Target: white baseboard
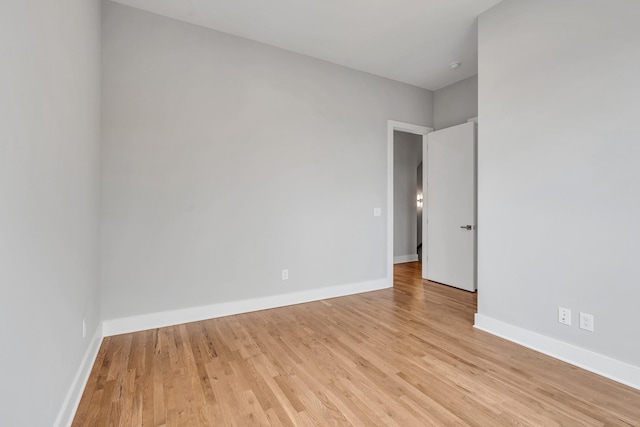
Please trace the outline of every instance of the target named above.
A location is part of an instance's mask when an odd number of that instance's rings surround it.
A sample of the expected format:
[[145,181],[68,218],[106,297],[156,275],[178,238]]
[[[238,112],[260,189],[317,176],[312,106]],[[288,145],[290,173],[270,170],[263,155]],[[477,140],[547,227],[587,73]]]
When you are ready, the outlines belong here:
[[388,288],[393,285],[387,278],[377,280],[324,288],[252,299],[220,303],[204,306],[195,307],[107,320],[103,321],[103,330],[104,336],[109,336],[145,330],[220,317],[303,303]]
[[474,327],[555,358],[634,388],[640,390],[640,367],[629,364],[598,353],[539,334],[492,318],[481,314],[476,313]]
[[75,376],[71,386],[66,396],[62,406],[54,423],[54,427],[63,427],[71,426],[92,369],[99,351],[103,336],[102,325],[99,325],[86,351],[79,368]]
[[409,254],[411,255],[406,255],[394,257],[394,264],[404,263],[409,262],[414,262],[419,260],[417,254]]

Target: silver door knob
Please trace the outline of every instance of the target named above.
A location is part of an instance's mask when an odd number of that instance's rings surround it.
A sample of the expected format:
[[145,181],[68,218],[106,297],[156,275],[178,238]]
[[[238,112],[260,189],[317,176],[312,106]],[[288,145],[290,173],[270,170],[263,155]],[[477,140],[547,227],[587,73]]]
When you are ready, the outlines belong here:
[[473,226],[471,225],[464,225],[459,227],[462,229],[471,230],[473,229]]

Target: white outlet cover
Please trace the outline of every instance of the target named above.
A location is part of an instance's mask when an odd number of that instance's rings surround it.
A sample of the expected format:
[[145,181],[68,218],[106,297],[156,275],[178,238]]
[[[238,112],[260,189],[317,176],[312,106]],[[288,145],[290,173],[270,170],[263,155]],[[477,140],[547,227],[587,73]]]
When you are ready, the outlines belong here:
[[566,308],[560,307],[558,309],[558,322],[569,326],[571,325],[571,310]]
[[374,212],[373,215],[377,217],[381,216],[381,208],[374,208]]
[[581,329],[593,332],[594,330],[594,316],[590,314],[580,312],[580,329]]

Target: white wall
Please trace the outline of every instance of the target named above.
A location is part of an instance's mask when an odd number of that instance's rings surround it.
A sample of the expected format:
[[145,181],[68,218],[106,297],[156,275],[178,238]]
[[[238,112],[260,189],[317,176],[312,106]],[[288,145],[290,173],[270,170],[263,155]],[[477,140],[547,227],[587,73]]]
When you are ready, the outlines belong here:
[[[640,103],[640,30],[640,2],[629,0],[595,1],[567,0],[560,2],[554,0],[528,1],[506,0],[479,17],[479,116],[482,129],[479,142],[479,314],[640,367],[640,342],[637,327],[640,267],[640,228],[636,226],[640,213],[640,128],[637,123]],[[578,311],[595,315],[595,332],[587,332],[578,328]],[[573,309],[572,327],[557,323],[557,306]]]
[[[97,234],[99,111],[99,2],[83,0],[49,1],[21,0],[5,0],[0,3],[0,212],[0,400],[0,426],[52,426],[99,323],[97,264]],[[82,318],[87,320],[87,338],[82,338]]]
[[411,256],[417,259],[417,178],[417,167],[422,159],[422,136],[398,131],[394,131],[394,138],[394,230],[394,259],[407,259]]
[[[386,219],[372,216],[374,206],[386,211],[386,126],[389,119],[429,126],[431,112],[431,92],[243,39],[107,2],[103,11],[103,215],[102,300],[105,320],[128,316],[386,278]],[[281,269],[289,269],[289,281],[281,281]]]
[[464,123],[469,119],[478,116],[478,76],[476,75],[440,89],[434,92],[433,101],[433,120],[435,129],[437,130]]

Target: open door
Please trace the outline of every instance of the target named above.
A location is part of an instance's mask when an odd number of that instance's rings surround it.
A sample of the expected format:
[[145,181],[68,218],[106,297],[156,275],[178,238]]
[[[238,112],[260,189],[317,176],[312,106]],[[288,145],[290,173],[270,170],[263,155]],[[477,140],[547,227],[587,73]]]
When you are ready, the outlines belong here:
[[476,123],[469,122],[464,124],[429,133],[427,137],[427,177],[425,202],[427,219],[426,247],[427,279],[473,292],[476,290]]

